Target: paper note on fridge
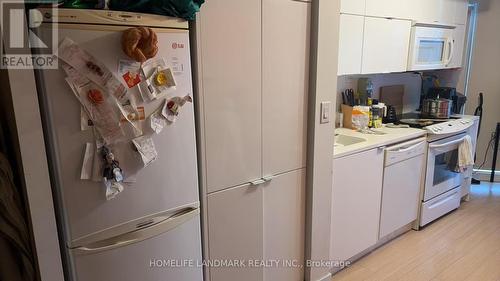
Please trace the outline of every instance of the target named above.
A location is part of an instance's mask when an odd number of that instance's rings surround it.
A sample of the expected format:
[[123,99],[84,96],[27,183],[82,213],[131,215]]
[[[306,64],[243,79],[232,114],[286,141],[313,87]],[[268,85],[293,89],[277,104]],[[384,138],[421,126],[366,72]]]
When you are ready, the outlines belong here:
[[128,88],[131,88],[141,82],[140,72],[141,68],[141,64],[139,62],[128,60],[119,60],[118,73],[123,79]]
[[83,49],[75,42],[68,38],[64,38],[62,42],[60,43],[58,51],[58,57],[75,69],[79,74],[84,76],[105,89],[115,97],[121,104],[125,104],[130,100],[126,88],[118,79],[114,77],[111,71],[103,64]]
[[156,160],[158,156],[153,140],[151,137],[143,136],[136,138],[132,141],[140,155],[144,165],[145,168],[147,166]]
[[[78,85],[75,81],[70,78],[66,78],[67,83],[71,88],[85,110],[94,125],[106,143],[114,143],[120,140],[124,135],[119,123],[120,112],[116,108],[112,106],[111,102],[106,98],[105,93],[101,92],[97,86],[93,82],[83,85]],[[92,101],[89,97],[91,93],[96,93],[96,98],[99,101]]]
[[167,124],[167,119],[159,112],[154,112],[150,117],[150,125],[152,130],[157,134],[159,134]]

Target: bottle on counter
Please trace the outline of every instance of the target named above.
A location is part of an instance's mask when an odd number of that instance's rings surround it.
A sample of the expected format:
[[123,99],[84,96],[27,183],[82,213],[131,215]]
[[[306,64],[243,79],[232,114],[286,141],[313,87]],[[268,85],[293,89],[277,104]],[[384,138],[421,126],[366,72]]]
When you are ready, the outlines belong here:
[[373,94],[373,84],[371,79],[369,78],[359,78],[358,81],[358,87],[359,99],[360,105],[367,106],[369,106],[368,101],[368,100],[372,98]]

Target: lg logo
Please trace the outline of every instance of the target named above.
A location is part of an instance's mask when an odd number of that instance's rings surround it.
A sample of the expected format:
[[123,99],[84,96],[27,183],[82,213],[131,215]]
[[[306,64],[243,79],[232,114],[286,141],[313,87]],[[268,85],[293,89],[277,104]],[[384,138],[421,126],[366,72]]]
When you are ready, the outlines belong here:
[[178,49],[182,49],[184,48],[184,44],[182,43],[178,43],[174,42],[173,44],[172,42],[172,49],[176,49],[180,48]]

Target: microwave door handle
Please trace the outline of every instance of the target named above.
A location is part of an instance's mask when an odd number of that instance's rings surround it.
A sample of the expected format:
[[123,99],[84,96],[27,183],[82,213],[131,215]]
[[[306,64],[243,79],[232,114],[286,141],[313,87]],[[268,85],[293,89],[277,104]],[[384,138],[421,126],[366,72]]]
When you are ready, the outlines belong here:
[[463,142],[465,139],[465,137],[462,137],[462,138],[455,140],[442,144],[431,144],[430,143],[429,148],[433,149],[440,148],[452,145]]
[[450,63],[453,57],[454,53],[454,42],[453,38],[449,38],[447,44],[448,42],[448,57],[445,64],[446,64],[446,66]]

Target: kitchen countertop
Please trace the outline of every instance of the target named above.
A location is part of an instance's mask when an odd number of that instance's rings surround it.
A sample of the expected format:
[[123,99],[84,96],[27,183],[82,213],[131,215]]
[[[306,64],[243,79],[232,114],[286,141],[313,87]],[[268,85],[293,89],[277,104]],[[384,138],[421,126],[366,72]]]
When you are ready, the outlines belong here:
[[350,136],[365,139],[366,141],[345,146],[339,145],[340,146],[334,145],[334,158],[339,158],[348,155],[372,149],[373,148],[389,145],[424,136],[428,133],[425,130],[413,128],[391,128],[384,127],[374,130],[387,133],[383,135],[371,134],[366,134],[358,132],[357,131],[345,128],[338,128],[335,130],[335,134]]

